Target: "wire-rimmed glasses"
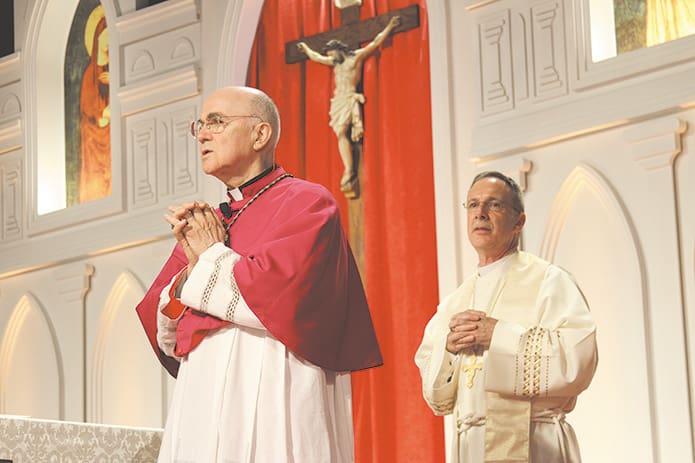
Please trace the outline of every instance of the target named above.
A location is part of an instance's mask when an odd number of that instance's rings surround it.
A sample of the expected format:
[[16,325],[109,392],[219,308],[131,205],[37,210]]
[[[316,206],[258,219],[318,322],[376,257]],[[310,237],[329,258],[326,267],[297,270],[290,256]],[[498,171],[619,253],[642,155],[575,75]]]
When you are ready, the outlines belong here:
[[241,118],[255,118],[262,120],[261,116],[253,115],[216,115],[210,117],[206,120],[198,119],[191,122],[190,129],[191,136],[197,139],[200,133],[203,128],[214,134],[218,134],[225,130],[228,125],[235,120]]
[[463,203],[463,207],[470,213],[480,207],[489,211],[493,213],[500,213],[506,209],[506,208],[510,208],[515,211],[519,212],[516,208],[512,206],[507,204],[501,200],[493,199],[482,201],[476,199],[472,199]]

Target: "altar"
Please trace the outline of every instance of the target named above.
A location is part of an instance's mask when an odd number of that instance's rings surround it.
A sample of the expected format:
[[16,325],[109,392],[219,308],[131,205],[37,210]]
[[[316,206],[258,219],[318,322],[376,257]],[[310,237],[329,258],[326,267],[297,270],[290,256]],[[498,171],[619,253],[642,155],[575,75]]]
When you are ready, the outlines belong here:
[[60,463],[107,462],[149,463],[156,461],[163,430],[154,428],[143,428],[36,419],[19,416],[0,415],[0,462],[27,463],[53,462]]

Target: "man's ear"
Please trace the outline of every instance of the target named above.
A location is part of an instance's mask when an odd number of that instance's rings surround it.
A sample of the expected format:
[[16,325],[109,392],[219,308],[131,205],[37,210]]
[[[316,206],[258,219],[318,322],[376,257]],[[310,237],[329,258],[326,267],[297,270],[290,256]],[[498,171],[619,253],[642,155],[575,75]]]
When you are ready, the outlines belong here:
[[525,223],[526,219],[526,216],[524,212],[520,213],[516,223],[515,224],[515,230],[516,228],[519,233],[521,231]]
[[257,124],[255,128],[255,139],[253,147],[256,151],[260,151],[266,147],[270,141],[272,137],[272,128],[268,122],[262,122]]

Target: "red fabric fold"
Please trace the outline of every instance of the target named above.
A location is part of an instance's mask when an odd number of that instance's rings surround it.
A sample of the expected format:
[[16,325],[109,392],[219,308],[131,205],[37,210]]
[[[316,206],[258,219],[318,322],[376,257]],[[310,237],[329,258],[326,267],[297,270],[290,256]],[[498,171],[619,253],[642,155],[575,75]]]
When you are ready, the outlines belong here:
[[[426,0],[365,0],[360,10],[361,20],[418,3],[420,10],[420,28],[389,37],[379,51],[365,61],[361,88],[367,100],[363,108],[364,123],[362,196],[364,208],[363,228],[367,295],[385,362],[383,367],[353,374],[353,405],[356,461],[364,463],[383,462],[443,462],[445,451],[442,419],[433,416],[422,399],[419,374],[413,360],[426,323],[435,312],[438,296],[431,128],[428,26]],[[339,155],[336,138],[329,125],[329,107],[334,87],[332,68],[312,62],[285,64],[285,43],[340,27],[340,13],[330,0],[265,0],[250,64],[248,83],[265,91],[277,102],[283,122],[278,161],[295,174],[326,186],[337,198],[344,225],[348,230],[348,203],[338,187],[343,167]]]

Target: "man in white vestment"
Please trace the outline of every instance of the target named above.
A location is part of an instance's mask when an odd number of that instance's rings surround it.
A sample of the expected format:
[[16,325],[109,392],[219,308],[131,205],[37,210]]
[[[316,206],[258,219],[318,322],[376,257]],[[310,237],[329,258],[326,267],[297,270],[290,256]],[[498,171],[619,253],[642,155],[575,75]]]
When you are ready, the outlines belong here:
[[595,336],[596,327],[584,297],[571,275],[560,268],[528,253],[518,250],[519,238],[526,219],[522,197],[518,184],[498,171],[480,173],[473,181],[466,200],[468,237],[479,257],[478,268],[463,284],[441,302],[436,313],[428,323],[415,357],[422,379],[423,397],[436,415],[453,414],[452,463],[527,462],[577,463],[581,460],[576,435],[564,416],[574,408],[578,394],[589,386],[596,368],[598,357]]

